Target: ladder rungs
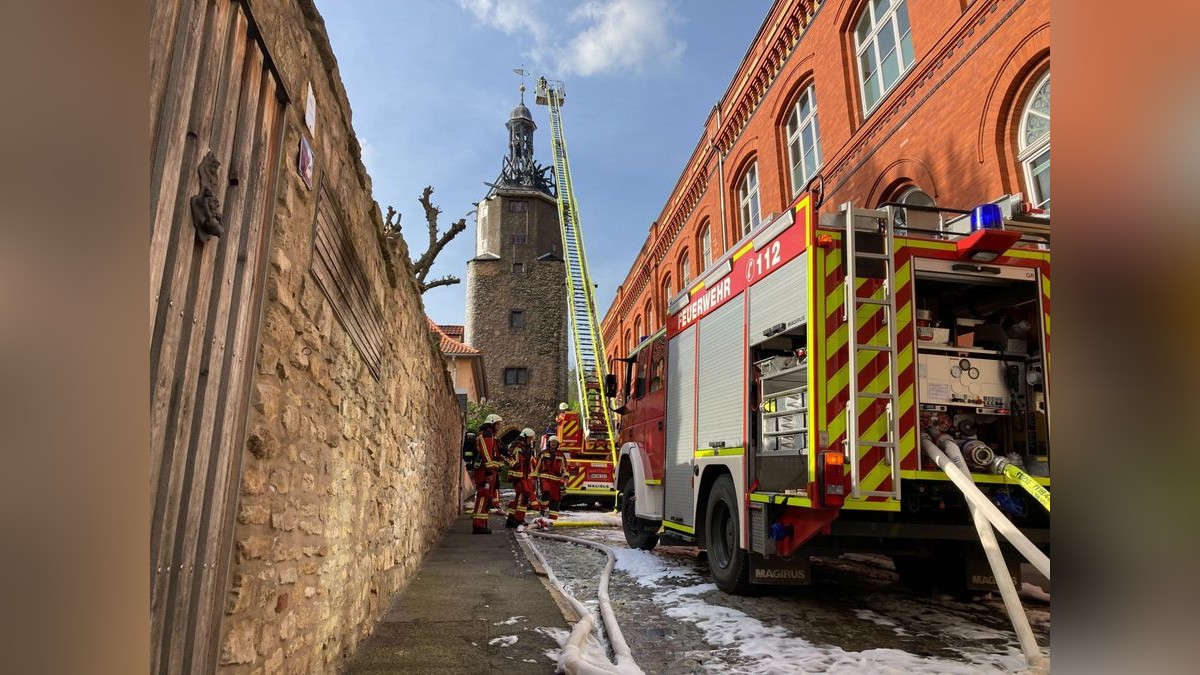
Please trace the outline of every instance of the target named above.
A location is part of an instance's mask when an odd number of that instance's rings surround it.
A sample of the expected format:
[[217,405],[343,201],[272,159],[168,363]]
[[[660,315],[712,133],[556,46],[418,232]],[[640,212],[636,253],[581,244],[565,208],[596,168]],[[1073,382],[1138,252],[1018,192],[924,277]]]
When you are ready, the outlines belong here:
[[854,299],[856,304],[870,305],[889,306],[890,302],[890,299],[884,299],[868,298],[856,296]]
[[854,395],[857,398],[869,398],[879,400],[894,400],[895,398],[892,394],[888,393],[866,392],[855,392]]
[[889,345],[856,344],[855,348],[860,351],[890,352],[894,349]]
[[892,256],[882,253],[860,252],[855,252],[855,258],[861,258],[877,260],[888,260]]
[[886,448],[895,448],[897,444],[893,442],[873,441],[866,441],[860,440],[855,442],[857,446],[879,447]]

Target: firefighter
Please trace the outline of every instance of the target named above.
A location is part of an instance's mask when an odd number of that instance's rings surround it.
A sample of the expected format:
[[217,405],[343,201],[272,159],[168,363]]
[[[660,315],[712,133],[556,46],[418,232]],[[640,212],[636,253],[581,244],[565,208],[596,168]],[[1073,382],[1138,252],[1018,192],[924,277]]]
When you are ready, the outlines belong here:
[[524,530],[526,513],[529,506],[533,489],[532,480],[532,472],[533,455],[531,445],[536,432],[526,426],[512,443],[510,449],[508,476],[514,490],[515,498],[511,503],[506,528],[517,528],[519,532]]
[[560,450],[559,438],[553,435],[548,438],[546,447],[539,454],[533,472],[537,477],[542,498],[541,516],[535,524],[541,529],[545,529],[558,519],[562,496],[563,485],[568,477],[566,456]]
[[499,469],[501,465],[499,459],[499,446],[495,436],[496,426],[503,420],[498,414],[490,414],[485,419],[478,432],[472,466],[474,473],[473,477],[476,485],[476,496],[473,514],[473,534],[490,534],[491,530],[488,526],[488,510],[494,495],[498,488]]

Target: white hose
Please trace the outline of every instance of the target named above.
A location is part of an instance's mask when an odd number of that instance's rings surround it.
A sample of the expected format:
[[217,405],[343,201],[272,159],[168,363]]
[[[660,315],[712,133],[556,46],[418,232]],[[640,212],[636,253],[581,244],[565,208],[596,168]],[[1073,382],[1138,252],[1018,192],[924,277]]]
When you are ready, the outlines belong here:
[[599,580],[598,597],[602,619],[616,658],[618,671],[630,675],[643,673],[634,660],[613,611],[608,590],[609,579],[615,562],[615,556],[610,548],[601,544],[584,539],[562,535],[533,531],[534,536],[587,546],[600,551],[606,555],[606,563]]
[[[552,568],[538,549],[530,542],[529,548],[545,571],[548,579],[563,596],[579,616],[564,646],[557,664],[559,672],[563,672],[569,675],[611,675],[616,672],[615,667],[605,659],[605,663],[601,664],[592,663],[595,659],[588,660],[588,651],[585,647],[595,625],[595,620],[589,609],[570,593],[556,576]],[[603,652],[597,647],[596,651]]]
[[[960,490],[970,503],[977,507],[985,518],[1046,578],[1050,579],[1050,562],[1048,556],[1040,550],[992,504],[964,472],[923,433],[922,438],[922,447],[929,456],[947,475]],[[954,445],[955,451],[958,447],[951,440],[948,445]]]
[[1027,617],[1005,563],[993,530],[979,508],[971,504],[970,508],[980,539],[1020,645],[1031,668],[1042,668],[1043,659]]

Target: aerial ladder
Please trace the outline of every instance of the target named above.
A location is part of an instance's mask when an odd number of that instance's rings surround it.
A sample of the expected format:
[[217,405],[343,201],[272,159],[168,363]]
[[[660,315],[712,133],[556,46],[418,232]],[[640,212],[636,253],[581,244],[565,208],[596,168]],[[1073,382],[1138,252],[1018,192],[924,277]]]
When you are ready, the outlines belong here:
[[584,455],[603,456],[609,464],[610,481],[616,458],[615,434],[609,400],[603,389],[607,368],[603,358],[604,348],[595,302],[594,287],[589,276],[576,198],[574,194],[561,111],[565,98],[563,81],[550,81],[543,77],[538,80],[535,92],[535,103],[548,106],[552,141],[553,167],[557,189],[557,203],[565,258],[572,346],[575,359],[577,384],[581,397],[581,422],[585,432]]

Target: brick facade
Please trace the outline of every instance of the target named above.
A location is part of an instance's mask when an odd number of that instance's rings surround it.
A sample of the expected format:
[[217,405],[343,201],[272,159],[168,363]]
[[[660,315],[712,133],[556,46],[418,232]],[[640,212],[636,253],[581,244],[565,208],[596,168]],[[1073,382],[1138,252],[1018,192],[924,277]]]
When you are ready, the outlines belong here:
[[1030,193],[1017,154],[1017,132],[1022,109],[1036,81],[1049,70],[1050,0],[905,0],[912,32],[913,64],[864,117],[856,63],[854,28],[867,3],[863,0],[778,0],[772,7],[722,99],[716,104],[690,157],[601,324],[609,355],[623,355],[639,338],[661,328],[667,295],[680,291],[681,260],[687,256],[691,280],[701,271],[699,247],[704,228],[709,228],[713,260],[739,239],[738,186],[752,162],[757,167],[762,218],[785,211],[803,186],[791,186],[786,124],[799,95],[811,84],[816,95],[822,162],[817,171],[824,183],[824,200],[818,212],[831,213],[846,201],[871,208],[916,186],[942,206],[965,209],[1010,193]]

